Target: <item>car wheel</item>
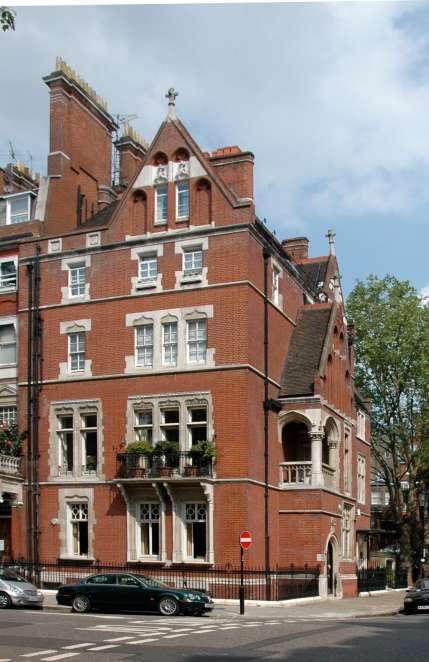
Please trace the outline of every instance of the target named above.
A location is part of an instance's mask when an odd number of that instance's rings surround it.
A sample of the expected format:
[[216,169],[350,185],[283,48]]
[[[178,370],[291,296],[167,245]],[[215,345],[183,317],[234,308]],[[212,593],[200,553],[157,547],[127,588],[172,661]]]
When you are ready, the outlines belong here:
[[174,616],[178,614],[180,609],[178,603],[176,599],[172,597],[165,597],[160,600],[158,607],[161,614],[165,616]]
[[84,595],[78,595],[73,598],[72,604],[72,611],[79,613],[85,613],[91,611],[91,604],[89,599]]
[[0,595],[0,609],[3,609],[10,608],[12,604],[10,597],[5,593],[1,592]]

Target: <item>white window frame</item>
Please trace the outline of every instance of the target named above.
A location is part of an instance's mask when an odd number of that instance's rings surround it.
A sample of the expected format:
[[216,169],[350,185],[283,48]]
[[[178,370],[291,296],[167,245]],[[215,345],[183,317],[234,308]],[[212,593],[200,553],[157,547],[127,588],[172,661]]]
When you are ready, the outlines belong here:
[[[201,275],[203,271],[204,265],[204,261],[203,250],[202,246],[196,246],[183,250],[183,277],[185,278],[191,276]],[[189,263],[189,256],[191,256],[191,267],[187,266],[187,260]],[[197,255],[200,257],[196,260]]]
[[[17,290],[18,279],[17,256],[11,256],[0,259],[0,292],[9,291],[13,291]],[[1,273],[1,269],[2,265],[9,262],[13,262],[15,266],[15,276],[13,280],[11,277],[6,277],[4,282]],[[9,282],[6,281],[9,279]]]
[[[16,324],[11,320],[0,324],[0,329],[6,327],[12,327],[15,335],[15,342],[2,343],[9,346],[15,345],[15,361],[2,363],[0,361],[0,368],[13,366],[17,366],[17,354],[18,350],[17,339],[17,333]],[[1,349],[1,342],[0,347]]]
[[[22,192],[10,195],[5,198],[6,202],[6,225],[13,225],[21,223],[28,222],[31,220],[31,197],[32,197],[30,192]],[[27,197],[27,217],[25,220],[15,221],[12,220],[13,216],[11,209],[11,203],[20,198]]]
[[[0,405],[0,423],[5,422],[8,426],[17,424],[17,405]],[[5,410],[5,414],[1,414],[3,410]]]
[[353,507],[348,504],[343,504],[343,513],[341,522],[342,544],[342,559],[352,559],[353,551]]
[[[152,501],[145,501],[137,504],[137,515],[136,519],[137,529],[137,543],[138,557],[143,558],[160,559],[161,553],[162,518],[162,505],[160,502]],[[142,523],[148,523],[148,548],[149,546],[148,553],[144,553],[142,546]],[[153,553],[153,544],[154,538],[153,525],[157,523],[158,529],[158,553]],[[143,520],[142,515],[142,507],[144,506],[149,507],[150,512],[149,517]],[[158,507],[158,518],[155,518],[152,514],[154,507]]]
[[[185,536],[186,553],[185,551],[186,560],[206,561],[209,547],[208,532],[208,526],[209,512],[208,504],[204,501],[200,501],[196,502],[192,501],[187,501],[184,505],[184,514]],[[206,550],[204,558],[195,556],[195,552],[193,548],[192,554],[189,553],[189,549],[191,545],[194,548],[194,540],[190,541],[188,533],[189,525],[193,525],[195,523],[205,523],[205,544]],[[188,517],[188,506],[193,506],[195,510],[195,517],[191,518]],[[205,516],[203,520],[198,518],[198,512],[201,506],[204,506]]]
[[[157,283],[158,269],[158,258],[157,254],[143,254],[139,256],[138,269],[139,267],[138,280],[138,284],[146,284]],[[144,271],[148,271],[146,275],[143,274]],[[155,268],[153,270],[153,264]],[[145,269],[142,267],[148,267]]]
[[272,300],[275,305],[278,306],[280,302],[280,293],[279,289],[280,285],[280,271],[274,264],[272,267]]
[[[136,367],[145,368],[153,368],[154,338],[154,325],[149,323],[147,324],[143,324],[135,326],[135,363]],[[144,356],[143,361],[139,360],[139,350],[142,350]],[[146,359],[150,356],[150,360]]]
[[[161,324],[162,344],[162,366],[177,366],[178,358],[179,332],[178,321],[166,321]],[[172,327],[175,327],[175,342],[172,338]],[[170,359],[174,354],[175,356],[174,360]]]
[[358,409],[357,414],[357,428],[356,432],[357,436],[363,440],[365,440],[365,434],[366,418],[364,412]]
[[[176,216],[176,220],[183,221],[189,219],[190,213],[190,188],[188,180],[183,180],[176,182],[175,187],[176,195],[175,200]],[[180,204],[180,197],[183,191],[180,191],[181,187],[186,187],[187,199],[187,206],[186,213],[179,214]]]
[[357,500],[361,503],[365,503],[366,495],[366,458],[362,455],[358,454],[357,459]]
[[[59,469],[58,473],[62,476],[73,475],[75,468],[74,445],[74,420],[73,411],[68,412],[58,413],[56,417],[56,441],[58,453],[58,467]],[[72,434],[72,468],[70,469],[64,467],[67,461],[64,452],[63,436],[66,434]],[[72,418],[72,424],[71,428],[65,428],[61,427],[61,420],[67,418]]]
[[[193,319],[187,320],[187,360],[189,364],[205,364],[207,359],[208,331],[207,318],[200,318],[198,319]],[[204,339],[200,339],[198,336],[199,325],[204,325],[205,330]],[[191,359],[191,345],[195,345],[197,357],[196,359]],[[191,339],[191,327],[195,325],[195,338]],[[204,357],[200,356],[200,345],[204,347]]]
[[[69,299],[83,298],[86,294],[86,266],[85,261],[81,263],[70,263],[68,266],[68,275]],[[74,278],[74,275],[77,271],[77,277],[76,282],[73,282]],[[73,293],[73,289],[75,286],[78,290],[77,293]],[[81,275],[83,271],[83,281]]]
[[[168,223],[168,207],[169,209],[168,200],[168,183],[163,183],[155,186],[154,185],[155,209],[155,214],[154,225],[164,225]],[[166,206],[165,215],[159,217],[160,206],[159,203],[159,198],[161,195],[161,193],[164,198],[164,189],[165,191]]]
[[[86,410],[80,412],[80,423],[79,436],[80,442],[81,472],[84,477],[90,475],[92,476],[97,474],[99,466],[99,415],[97,410],[92,411],[84,409]],[[86,447],[86,439],[85,435],[89,432],[96,432],[96,464],[95,469],[88,469],[86,462],[87,458]],[[87,426],[85,420],[87,416],[96,416],[96,426]]]
[[[152,408],[145,407],[147,408],[137,408],[133,410],[134,420],[134,437],[133,441],[144,441],[151,444],[153,443],[154,417],[154,413]],[[140,415],[150,414],[151,419],[150,423],[141,423],[139,417]]]
[[[86,342],[86,331],[68,332],[68,368],[70,374],[81,373],[85,373],[85,364]],[[72,338],[76,336],[77,342],[77,351],[72,352]],[[77,357],[78,367],[73,370],[72,363],[72,357],[76,355]],[[83,349],[81,348],[82,338],[83,340]]]
[[[85,501],[71,501],[67,503],[67,530],[67,545],[68,553],[71,557],[80,558],[86,558],[89,556],[90,544],[89,533],[90,535],[89,520],[89,504]],[[74,529],[73,525],[80,522],[87,522],[87,529],[88,551],[85,555],[80,552],[81,551],[75,552],[75,539],[73,533]],[[73,507],[75,507],[79,505],[79,517],[73,517]]]

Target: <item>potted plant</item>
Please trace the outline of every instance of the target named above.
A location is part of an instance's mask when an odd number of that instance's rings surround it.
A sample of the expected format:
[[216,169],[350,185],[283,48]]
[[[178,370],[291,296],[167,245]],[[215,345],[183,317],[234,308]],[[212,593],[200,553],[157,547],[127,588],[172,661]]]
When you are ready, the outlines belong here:
[[179,444],[176,442],[166,440],[158,441],[152,453],[159,459],[159,471],[161,476],[167,476],[171,474],[171,469],[177,464],[179,451]]
[[211,442],[206,440],[202,440],[197,443],[193,444],[189,452],[192,459],[192,471],[189,471],[190,475],[196,475],[206,468],[210,469],[212,461],[216,456],[216,446]]
[[[144,469],[148,470],[150,463],[150,459],[153,453],[154,449],[151,444],[146,441],[135,441],[128,444],[125,449],[125,453],[127,454],[136,456],[135,466]],[[130,456],[131,463],[133,463],[133,458],[132,460]]]

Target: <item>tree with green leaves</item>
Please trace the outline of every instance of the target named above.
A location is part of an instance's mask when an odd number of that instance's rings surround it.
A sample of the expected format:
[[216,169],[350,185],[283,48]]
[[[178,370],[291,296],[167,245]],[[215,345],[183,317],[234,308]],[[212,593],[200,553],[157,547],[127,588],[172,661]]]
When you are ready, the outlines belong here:
[[15,12],[7,6],[0,6],[0,23],[1,27],[4,32],[10,30],[15,30]]
[[427,499],[429,484],[429,453],[427,449],[429,442],[429,308],[411,284],[389,275],[381,279],[371,275],[365,282],[359,281],[349,296],[347,310],[356,327],[356,383],[362,394],[372,400],[372,449],[375,468],[388,489],[390,499],[389,510],[399,536],[401,564],[407,569],[409,581],[419,568],[422,555],[429,545]]

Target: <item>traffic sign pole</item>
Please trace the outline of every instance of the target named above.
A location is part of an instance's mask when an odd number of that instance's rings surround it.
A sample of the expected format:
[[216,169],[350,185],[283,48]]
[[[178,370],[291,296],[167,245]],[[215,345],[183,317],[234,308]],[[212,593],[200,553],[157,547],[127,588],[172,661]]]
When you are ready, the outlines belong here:
[[245,611],[244,592],[244,549],[240,544],[240,586],[239,593],[240,611],[240,615],[244,615]]
[[240,586],[239,591],[240,611],[240,615],[244,615],[245,611],[245,604],[244,599],[245,595],[244,590],[244,550],[249,548],[252,543],[252,537],[250,531],[245,531],[240,534],[239,540],[240,546]]

